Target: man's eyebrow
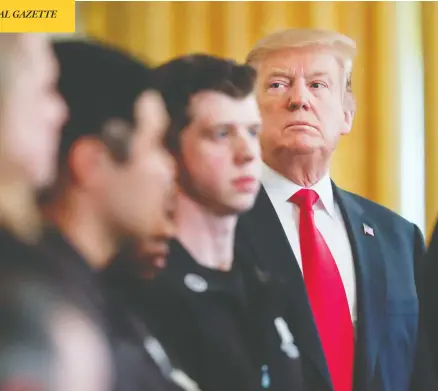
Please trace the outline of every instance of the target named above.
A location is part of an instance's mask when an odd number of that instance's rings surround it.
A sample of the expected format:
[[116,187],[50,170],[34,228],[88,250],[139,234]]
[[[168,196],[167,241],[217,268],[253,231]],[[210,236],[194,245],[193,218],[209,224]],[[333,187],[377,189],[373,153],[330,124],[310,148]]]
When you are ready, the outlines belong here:
[[[292,78],[296,77],[296,73],[289,69],[279,68],[272,68],[269,73],[269,77],[274,77],[272,76],[284,77],[292,79]],[[317,70],[308,73],[304,75],[306,78],[321,77],[329,77],[330,79],[330,75],[328,72],[321,70]]]
[[330,74],[328,72],[322,71],[317,71],[310,73],[305,77],[309,78],[320,77],[324,77],[331,78]]
[[294,73],[290,70],[281,68],[274,68],[270,70],[269,75],[271,77],[275,76],[280,77],[292,78],[294,77]]

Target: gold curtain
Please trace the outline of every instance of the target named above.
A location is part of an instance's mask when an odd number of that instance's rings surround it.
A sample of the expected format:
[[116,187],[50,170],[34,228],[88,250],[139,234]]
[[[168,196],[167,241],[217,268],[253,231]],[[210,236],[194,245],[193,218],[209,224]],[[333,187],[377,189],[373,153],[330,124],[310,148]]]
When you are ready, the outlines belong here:
[[[332,166],[332,176],[340,186],[378,202],[398,211],[400,206],[400,165],[399,160],[400,140],[398,128],[398,107],[394,98],[398,93],[396,46],[396,3],[370,2],[83,2],[81,10],[84,32],[124,48],[153,64],[157,64],[184,53],[203,52],[244,60],[246,54],[258,38],[276,29],[288,27],[313,27],[334,29],[346,34],[356,40],[358,47],[358,56],[354,66],[353,83],[358,108],[352,133],[341,141]],[[437,43],[438,35],[434,34],[433,41]],[[438,196],[435,203],[438,207]]]
[[424,85],[425,99],[425,152],[426,156],[425,160],[426,202],[426,219],[427,233],[431,233],[435,223],[438,210],[438,112],[437,108],[438,100],[438,3],[434,2],[424,2],[422,5],[424,61],[424,77],[425,81]]

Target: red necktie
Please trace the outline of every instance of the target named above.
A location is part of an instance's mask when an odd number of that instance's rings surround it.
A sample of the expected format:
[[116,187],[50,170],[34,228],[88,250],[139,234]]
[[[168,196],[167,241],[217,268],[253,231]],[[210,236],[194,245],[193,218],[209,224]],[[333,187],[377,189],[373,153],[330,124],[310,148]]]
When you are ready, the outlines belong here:
[[300,206],[300,218],[299,231],[304,279],[310,303],[332,381],[335,391],[351,391],[353,379],[354,345],[354,332],[346,294],[340,274],[334,259],[323,237],[315,225],[313,206],[319,198],[315,191],[307,189],[301,189],[288,200]]

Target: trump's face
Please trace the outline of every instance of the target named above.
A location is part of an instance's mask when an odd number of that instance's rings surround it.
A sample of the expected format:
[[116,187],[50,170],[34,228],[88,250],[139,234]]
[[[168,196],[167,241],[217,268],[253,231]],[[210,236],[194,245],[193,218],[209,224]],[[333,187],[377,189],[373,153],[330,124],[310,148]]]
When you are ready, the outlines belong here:
[[305,47],[301,48],[291,48],[275,51],[267,55],[258,65],[257,96],[263,123],[263,131],[261,135],[262,153],[271,156],[280,153],[292,153],[296,155],[317,154],[330,155],[337,145],[340,136],[349,132],[351,128],[351,111],[344,111],[345,74],[336,56],[329,48],[317,47]]
[[221,215],[237,214],[245,211],[252,207],[259,189],[259,181],[261,164],[260,155],[259,134],[261,127],[259,112],[255,98],[252,94],[242,99],[235,99],[224,94],[212,91],[197,93],[191,100],[190,109],[191,123],[182,131],[180,146],[180,155],[178,160],[180,185],[191,197],[214,213]]

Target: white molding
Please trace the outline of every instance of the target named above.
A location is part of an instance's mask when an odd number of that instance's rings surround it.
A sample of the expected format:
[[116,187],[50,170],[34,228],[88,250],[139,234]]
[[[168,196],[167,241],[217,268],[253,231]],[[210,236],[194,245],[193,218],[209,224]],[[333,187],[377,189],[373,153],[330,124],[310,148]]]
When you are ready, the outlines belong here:
[[425,137],[424,114],[424,74],[421,17],[421,2],[402,2],[397,4],[397,50],[398,54],[400,94],[398,98],[401,146],[400,157],[400,178],[401,182],[400,193],[401,215],[418,226],[423,233],[425,232],[425,152],[424,143]]

